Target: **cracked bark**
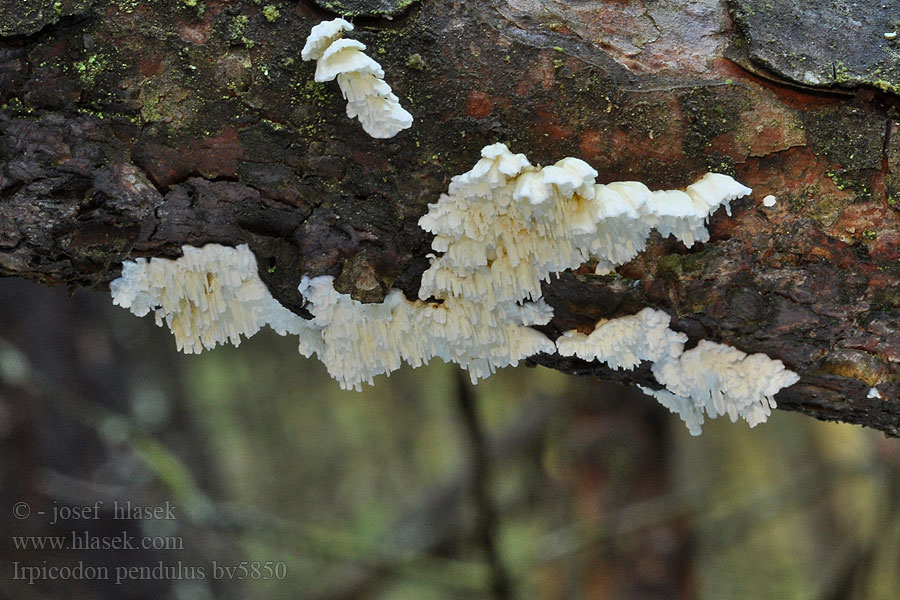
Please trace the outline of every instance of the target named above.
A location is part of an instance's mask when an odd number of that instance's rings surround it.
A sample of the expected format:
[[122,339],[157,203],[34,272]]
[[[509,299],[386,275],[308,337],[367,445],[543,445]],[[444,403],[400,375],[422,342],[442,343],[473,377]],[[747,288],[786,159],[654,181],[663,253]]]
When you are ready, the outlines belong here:
[[[850,421],[900,436],[900,146],[895,79],[896,53],[883,48],[891,23],[868,15],[860,28],[828,34],[871,38],[869,61],[858,43],[844,70],[827,80],[827,65],[838,64],[824,43],[801,61],[791,45],[765,44],[786,18],[806,24],[820,16],[818,2],[803,11],[731,0],[630,1],[571,5],[542,0],[475,2],[380,2],[381,17],[358,17],[353,37],[364,42],[417,122],[391,140],[370,140],[346,115],[337,85],[313,83],[314,65],[298,58],[310,26],[333,15],[312,2],[277,6],[277,15],[252,2],[45,2],[0,2],[0,274],[103,291],[127,258],[179,255],[181,244],[248,243],[258,258],[261,276],[281,303],[302,313],[296,286],[301,274],[336,276],[337,289],[372,303],[396,286],[415,298],[431,241],[416,222],[455,174],[469,170],[482,146],[499,140],[543,165],[569,155],[585,159],[600,172],[599,181],[641,180],[653,188],[683,187],[709,169],[725,172],[755,189],[751,198],[735,203],[733,216],[714,215],[710,243],[688,249],[655,236],[646,252],[611,276],[593,276],[590,267],[562,274],[543,290],[556,312],[548,336],[651,306],[672,313],[674,329],[780,359],[803,379],[778,395],[779,406],[824,419]],[[623,373],[559,356],[537,356],[531,361],[568,372],[652,384],[647,367]],[[760,207],[767,193],[779,198],[774,209]],[[882,398],[866,397],[876,384]]]

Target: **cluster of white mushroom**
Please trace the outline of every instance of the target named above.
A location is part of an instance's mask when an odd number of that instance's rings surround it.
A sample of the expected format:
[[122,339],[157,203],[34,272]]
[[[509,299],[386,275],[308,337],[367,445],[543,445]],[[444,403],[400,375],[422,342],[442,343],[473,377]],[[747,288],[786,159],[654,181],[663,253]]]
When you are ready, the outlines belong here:
[[598,360],[607,363],[611,368],[630,370],[637,366],[643,361],[658,361],[676,358],[682,353],[687,336],[669,329],[670,317],[665,311],[646,308],[636,314],[598,322],[592,334],[586,335],[574,330],[563,333],[556,341],[557,350],[561,356],[576,356],[588,361]]
[[185,246],[182,259],[141,259],[124,263],[122,277],[112,283],[113,301],[142,316],[151,310],[174,331],[179,349],[193,353],[228,340],[235,344],[267,324],[280,333],[298,334],[300,352],[307,357],[316,354],[343,388],[359,389],[376,375],[395,371],[404,361],[416,368],[436,357],[465,367],[474,381],[540,352],[604,361],[614,368],[632,369],[643,361],[654,361],[653,374],[671,392],[647,390],[684,419],[692,433],[698,433],[704,414],[741,416],[753,426],[767,417],[777,390],[796,381],[797,376],[763,354],[749,356],[731,347],[704,341],[694,349],[682,352],[687,337],[668,328],[669,314],[648,308],[633,316],[601,321],[589,336],[570,330],[554,343],[531,326],[549,323],[553,311],[541,298],[540,281],[592,258],[612,266],[628,261],[644,248],[652,226],[689,244],[709,238],[704,222],[715,208],[751,191],[725,175],[708,174],[685,190],[651,192],[639,182],[595,184],[596,171],[579,159],[568,158],[541,169],[500,143],[483,148],[482,157],[471,171],[453,178],[448,190],[420,220],[420,226],[434,234],[432,264],[423,276],[418,300],[410,301],[398,290],[391,291],[383,303],[364,304],[334,290],[332,277],[302,278],[299,288],[314,318],[309,322],[285,309],[271,296],[258,276],[255,258],[246,246],[231,248],[210,244],[201,249]]
[[697,346],[676,357],[670,357],[655,363],[652,370],[657,380],[666,386],[666,390],[644,390],[673,412],[678,413],[693,435],[700,435],[704,412],[711,418],[727,414],[733,422],[742,417],[752,427],[767,420],[776,404],[773,396],[781,389],[799,381],[799,375],[786,369],[781,361],[772,359],[762,353],[748,355],[734,347],[701,339]]
[[[594,259],[601,274],[629,261],[645,248],[651,229],[676,237],[687,246],[710,239],[705,224],[716,209],[752,191],[722,174],[708,174],[684,190],[652,191],[639,182],[595,183],[597,172],[585,162],[571,156],[543,169],[499,143],[485,147],[474,169],[452,178],[449,188],[418,222],[422,229],[434,234],[430,267],[424,272],[417,300],[408,300],[400,290],[392,290],[381,304],[364,304],[334,290],[333,277],[300,278],[299,288],[314,319],[305,320],[277,303],[259,277],[255,257],[246,245],[230,248],[211,243],[203,248],[183,247],[183,258],[125,261],[121,277],[110,284],[114,302],[141,316],[153,310],[158,326],[165,322],[174,333],[178,348],[191,354],[229,340],[236,345],[266,324],[279,333],[298,335],[301,355],[317,355],[344,389],[359,389],[376,375],[395,371],[404,361],[416,368],[435,356],[466,368],[474,381],[540,352],[604,361],[614,368],[632,369],[644,361],[653,361],[652,373],[669,391],[645,390],[683,418],[692,434],[699,434],[704,415],[742,417],[752,426],[766,419],[774,405],[773,394],[799,379],[779,361],[703,340],[693,350],[683,351],[687,337],[670,329],[668,313],[648,308],[633,316],[601,321],[590,335],[567,331],[554,342],[531,326],[548,324],[554,313],[541,297],[541,283],[552,275]],[[363,44],[340,37],[353,26],[339,18],[315,26],[303,50],[303,59],[317,59],[316,82],[337,79],[348,101],[348,116],[359,118],[365,130],[374,137],[390,137],[413,122],[383,79],[381,66],[363,53]]]
[[303,60],[317,60],[317,66],[314,78],[316,82],[332,81],[336,78],[347,104],[347,114],[349,118],[358,118],[365,132],[375,138],[391,138],[401,130],[411,127],[413,116],[399,105],[399,100],[390,87],[384,80],[384,72],[379,63],[364,53],[366,46],[359,41],[342,38],[343,31],[353,30],[353,24],[339,18],[314,26],[301,53]]
[[423,299],[446,292],[490,305],[499,302],[541,297],[540,283],[554,273],[579,266],[591,258],[598,261],[597,271],[602,274],[634,258],[645,246],[652,228],[665,235],[673,234],[687,245],[710,238],[704,224],[715,209],[749,193],[749,189],[723,174],[708,174],[685,190],[651,191],[639,182],[594,183],[597,172],[581,159],[568,157],[543,168],[533,166],[523,154],[512,154],[504,144],[498,143],[483,148],[482,157],[472,170],[451,180],[448,192],[418,221],[422,228],[436,235],[431,248],[444,254],[434,259],[430,268],[424,273],[419,297]]

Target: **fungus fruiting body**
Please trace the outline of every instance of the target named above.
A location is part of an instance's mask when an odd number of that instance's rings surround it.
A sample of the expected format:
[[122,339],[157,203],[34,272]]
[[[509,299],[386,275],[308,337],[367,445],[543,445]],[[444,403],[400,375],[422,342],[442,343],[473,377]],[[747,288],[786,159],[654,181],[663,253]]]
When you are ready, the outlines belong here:
[[643,361],[655,361],[680,356],[687,336],[669,329],[670,316],[663,311],[646,308],[637,314],[598,322],[593,332],[587,335],[574,331],[565,332],[555,341],[559,354],[563,356],[576,356],[588,361],[598,360],[606,363],[613,369],[632,369]]
[[665,390],[641,389],[681,417],[693,435],[699,435],[705,414],[713,418],[727,413],[734,422],[740,416],[752,427],[766,420],[776,405],[773,396],[781,389],[796,382],[800,377],[786,369],[781,361],[772,359],[761,353],[748,355],[733,347],[704,340],[691,350],[682,351],[688,337],[669,328],[670,316],[663,311],[646,308],[637,314],[598,322],[593,332],[587,335],[574,331],[566,332],[556,340],[558,351],[563,356],[577,356],[585,360],[599,360],[616,369],[632,369],[644,361],[653,362],[652,372],[657,381],[666,386]]
[[[315,353],[342,387],[356,389],[406,362],[415,367],[437,357],[468,369],[473,382],[524,358],[542,352],[604,361],[614,368],[632,369],[643,361],[653,362],[653,374],[669,391],[650,391],[660,402],[682,416],[692,433],[699,433],[704,415],[742,417],[752,425],[764,420],[774,405],[773,394],[798,379],[779,362],[761,354],[749,355],[730,347],[702,340],[693,350],[682,351],[688,337],[669,328],[669,314],[649,308],[630,316],[601,321],[590,335],[567,331],[554,342],[531,326],[548,324],[554,313],[541,297],[541,283],[557,273],[595,259],[600,273],[633,259],[643,249],[652,228],[690,245],[710,239],[704,223],[717,208],[751,191],[724,174],[708,174],[684,190],[652,191],[639,182],[595,183],[596,171],[585,162],[569,157],[542,169],[500,143],[485,147],[472,170],[452,178],[448,189],[418,222],[423,229],[434,234],[429,268],[423,274],[417,300],[408,300],[399,289],[390,291],[383,303],[364,304],[334,290],[332,277],[300,277],[299,289],[313,318],[307,321],[285,309],[272,297],[258,276],[255,258],[246,245],[230,248],[211,244],[199,249],[185,246],[183,258],[127,261],[121,277],[111,284],[114,302],[141,316],[153,310],[158,324],[168,324],[180,349],[192,353],[228,340],[235,344],[267,324],[281,334],[299,335],[299,351],[307,357]],[[330,21],[303,52],[324,57],[344,26]],[[366,59],[351,56],[345,60],[371,65]]]
[[398,132],[411,126],[413,119],[410,113],[402,108],[397,97],[383,78],[385,73],[379,63],[364,53],[366,46],[359,41],[342,38],[343,31],[353,30],[353,24],[338,18],[320,23],[312,28],[301,54],[303,60],[317,60],[317,66],[314,78],[316,82],[324,82],[336,79],[344,97],[347,101],[347,114],[349,118],[358,118],[365,132],[375,138],[389,138],[395,136]]
[[776,404],[774,396],[778,391],[797,382],[800,376],[786,368],[782,362],[759,353],[749,355],[733,347],[701,339],[695,348],[685,351],[681,355],[656,362],[652,369],[654,376],[675,398],[661,399],[659,393],[652,394],[671,410],[679,414],[694,435],[699,434],[704,411],[711,418],[727,414],[733,422],[742,417],[751,427],[767,420]]
[[550,274],[577,267],[592,258],[598,261],[597,272],[604,273],[628,261],[645,248],[651,229],[655,228],[665,235],[673,234],[687,245],[709,239],[704,223],[716,208],[751,191],[726,175],[708,174],[684,190],[652,192],[640,182],[595,183],[596,171],[583,161],[570,157],[543,168],[533,166],[523,154],[512,154],[503,143],[486,146],[473,170],[453,178],[447,191],[418,222],[422,228],[436,235],[431,247],[444,255],[433,259],[430,267],[423,275],[419,296],[422,300],[443,292],[489,304],[541,297],[540,281],[549,280]]
[[542,302],[525,305],[509,304],[490,308],[458,298],[450,298],[439,304],[407,300],[400,290],[392,290],[381,304],[364,304],[334,290],[332,277],[323,276],[310,279],[304,276],[299,289],[307,301],[306,307],[314,316],[312,323],[321,332],[321,343],[306,346],[301,339],[300,352],[309,357],[314,351],[343,389],[361,389],[362,382],[372,384],[374,375],[393,372],[404,361],[416,368],[436,357],[458,364],[468,371],[473,382],[490,375],[498,368],[517,364],[520,359],[542,352],[554,352],[554,343],[530,326],[546,324],[552,316],[552,310]]
[[153,311],[158,327],[165,323],[175,336],[177,348],[186,353],[197,353],[228,341],[237,346],[243,337],[251,337],[267,324],[279,334],[302,334],[308,327],[306,320],[293,313],[276,301],[258,276],[256,258],[247,245],[228,247],[217,244],[208,244],[202,247],[183,246],[183,256],[177,259],[141,258],[123,263],[122,275],[110,283],[113,303],[128,309],[139,317]]

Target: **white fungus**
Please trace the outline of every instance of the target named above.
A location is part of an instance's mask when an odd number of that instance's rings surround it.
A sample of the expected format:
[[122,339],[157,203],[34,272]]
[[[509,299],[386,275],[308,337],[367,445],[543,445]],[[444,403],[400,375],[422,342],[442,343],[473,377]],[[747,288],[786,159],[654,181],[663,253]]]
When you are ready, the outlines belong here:
[[372,384],[374,376],[396,370],[404,361],[416,368],[436,357],[448,362],[455,362],[468,371],[473,382],[490,375],[498,368],[516,365],[520,359],[542,352],[555,351],[554,343],[529,325],[545,325],[552,316],[552,309],[543,302],[521,305],[507,304],[487,310],[484,306],[456,298],[450,298],[440,304],[408,301],[400,290],[391,290],[384,302],[364,304],[334,290],[332,277],[322,276],[311,279],[304,276],[299,289],[307,301],[306,307],[314,316],[312,323],[321,333],[321,343],[309,345],[308,340],[301,340],[300,352],[306,356],[315,353],[342,388],[360,390],[362,382]]
[[[700,340],[695,348],[684,352],[680,356],[659,361],[654,364],[652,370],[655,377],[669,392],[691,402],[693,408],[682,416],[686,423],[695,421],[694,411],[703,411],[712,418],[727,414],[733,422],[742,417],[752,427],[766,420],[776,406],[774,395],[780,390],[797,382],[800,376],[786,369],[781,361],[773,359],[761,353],[749,355],[735,348],[706,340]],[[676,410],[673,406],[666,404],[670,410]]]
[[767,207],[771,207],[775,206],[777,202],[777,198],[773,195],[767,195],[762,199],[763,206]]
[[595,183],[596,171],[586,163],[571,156],[545,168],[534,167],[523,154],[512,154],[502,142],[484,147],[482,157],[471,171],[453,178],[447,191],[418,222],[422,228],[436,235],[431,248],[445,254],[432,260],[431,266],[423,275],[419,298],[426,299],[443,291],[489,305],[498,302],[540,298],[542,280],[549,281],[551,274],[578,267],[592,257],[598,261],[597,271],[603,273],[634,258],[645,246],[652,227],[664,235],[673,234],[687,245],[710,239],[704,223],[717,207],[749,193],[750,189],[722,174],[708,174],[684,190],[652,192],[639,182]]
[[760,353],[748,355],[733,347],[703,340],[693,349],[682,352],[688,337],[667,327],[671,318],[663,311],[646,308],[635,315],[600,321],[589,336],[570,330],[555,341],[562,356],[577,356],[585,360],[601,360],[614,369],[632,369],[643,361],[653,361],[652,371],[658,382],[666,386],[666,390],[641,389],[673,412],[679,414],[693,435],[700,435],[705,413],[712,418],[728,413],[733,422],[740,416],[752,427],[766,420],[775,406],[774,395],[781,389],[796,382],[800,378],[794,373],[785,369],[783,363]]
[[410,113],[401,107],[398,99],[384,79],[384,72],[379,63],[364,53],[366,46],[357,40],[342,39],[343,31],[353,30],[353,25],[342,19],[338,18],[320,23],[312,28],[301,54],[303,60],[317,60],[317,66],[314,80],[318,82],[337,80],[347,104],[347,114],[349,118],[358,118],[365,132],[375,138],[389,138],[395,136],[398,132],[411,126],[413,119]]
[[870,388],[867,394],[867,398],[872,399],[878,399],[882,398],[881,394],[880,393],[876,387],[871,387],[873,388]]
[[139,317],[153,311],[158,327],[165,323],[174,334],[178,350],[188,353],[197,353],[228,341],[236,346],[240,344],[242,336],[251,337],[265,324],[280,334],[307,334],[307,322],[276,301],[258,276],[255,256],[245,244],[234,248],[215,244],[208,244],[200,248],[183,245],[183,256],[177,259],[141,258],[123,263],[122,275],[110,283],[113,303],[128,309]]
[[[701,339],[695,349],[682,352],[688,337],[669,328],[670,315],[648,307],[635,315],[600,321],[590,335],[567,331],[555,343],[531,326],[548,324],[554,312],[541,298],[541,280],[595,258],[602,273],[633,259],[643,249],[652,228],[690,245],[710,239],[704,223],[717,208],[751,191],[726,175],[708,174],[684,190],[652,191],[639,182],[595,183],[596,171],[583,161],[570,157],[543,168],[532,165],[524,155],[511,153],[503,143],[485,147],[474,169],[452,178],[449,188],[418,222],[422,228],[435,234],[430,266],[423,275],[418,300],[410,301],[398,290],[391,290],[381,304],[364,304],[334,290],[332,277],[302,278],[299,288],[314,319],[306,320],[284,308],[272,297],[259,277],[255,258],[246,245],[231,248],[210,244],[201,248],[183,247],[184,257],[174,260],[155,258],[124,262],[122,276],[110,284],[114,302],[140,316],[153,310],[158,324],[167,323],[180,350],[193,353],[229,340],[235,345],[267,324],[279,333],[299,335],[299,351],[307,357],[315,353],[343,388],[360,389],[377,375],[394,371],[405,361],[416,368],[435,356],[466,368],[474,381],[541,351],[601,361],[617,369],[632,369],[643,361],[653,361],[652,373],[668,390],[646,391],[683,418],[692,434],[699,434],[705,415],[747,419],[751,426],[765,420],[775,405],[773,394],[799,379],[779,361]],[[303,56],[319,60],[316,79],[337,77],[352,105],[357,100],[353,87],[362,75],[371,75],[380,87],[380,66],[360,52],[362,44],[339,38],[352,25],[339,19],[315,26]]]
[[566,332],[555,341],[559,354],[563,356],[577,356],[587,361],[598,360],[606,363],[613,369],[632,369],[643,361],[657,361],[667,358],[674,358],[681,354],[687,336],[669,329],[670,316],[663,311],[653,309],[648,307],[633,315],[598,322],[593,332],[587,336],[574,330]]
[[692,399],[678,396],[664,389],[660,390],[654,390],[639,385],[638,387],[646,394],[653,397],[663,406],[673,413],[678,414],[685,424],[691,435],[697,436],[702,433],[702,426],[704,423],[704,417],[703,410],[694,403]]

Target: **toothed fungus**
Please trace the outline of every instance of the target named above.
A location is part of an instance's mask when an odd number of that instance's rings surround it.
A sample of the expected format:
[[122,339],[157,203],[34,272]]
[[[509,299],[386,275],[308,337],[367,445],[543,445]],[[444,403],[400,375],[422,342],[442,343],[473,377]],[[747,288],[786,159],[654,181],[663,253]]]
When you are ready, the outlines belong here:
[[[653,362],[652,373],[668,391],[645,390],[683,418],[692,434],[699,433],[705,415],[743,417],[752,426],[764,420],[775,405],[773,394],[799,379],[779,361],[703,340],[694,349],[682,352],[687,336],[669,329],[669,314],[648,307],[635,315],[600,321],[590,335],[567,331],[555,343],[531,326],[548,324],[554,313],[541,297],[541,283],[552,275],[595,258],[601,273],[630,260],[644,249],[652,228],[690,245],[710,239],[704,223],[717,208],[751,191],[724,174],[708,174],[684,190],[652,191],[639,182],[595,183],[596,171],[582,160],[569,157],[542,169],[500,143],[485,147],[472,170],[452,178],[449,188],[418,222],[423,229],[434,234],[430,267],[424,272],[417,300],[408,300],[400,290],[391,290],[382,304],[364,304],[334,290],[332,277],[302,277],[299,288],[314,319],[306,321],[283,307],[272,297],[258,276],[256,261],[246,244],[233,249],[213,244],[201,248],[183,247],[184,257],[174,260],[155,258],[124,262],[122,276],[110,284],[114,302],[141,316],[153,310],[158,325],[168,324],[181,351],[196,352],[228,340],[236,345],[266,324],[280,333],[299,335],[299,351],[307,357],[315,353],[342,387],[359,389],[379,374],[393,372],[405,361],[415,368],[437,357],[468,369],[473,382],[540,351],[603,361],[617,369],[632,369],[644,361]],[[382,86],[380,66],[360,52],[362,44],[338,38],[353,26],[339,19],[315,26],[302,56],[319,60],[316,79],[337,77],[352,105],[360,98],[353,86],[366,74],[374,87]],[[364,128],[373,123],[362,117]]]
[[555,341],[559,354],[563,356],[576,356],[588,361],[597,360],[605,362],[613,369],[632,369],[643,361],[656,361],[680,355],[688,336],[669,329],[670,316],[663,311],[646,308],[636,314],[598,322],[593,332],[587,336],[574,330],[566,332]]
[[141,258],[123,263],[122,275],[110,283],[113,303],[128,309],[139,317],[153,311],[158,327],[165,323],[174,334],[177,348],[186,353],[197,353],[228,341],[238,347],[242,336],[251,337],[265,324],[280,334],[305,334],[308,327],[305,320],[284,307],[276,301],[258,276],[256,258],[247,245],[232,248],[215,244],[208,244],[200,248],[183,245],[183,256],[177,259]]
[[708,174],[685,190],[652,192],[639,182],[595,183],[596,171],[586,163],[571,156],[544,168],[533,167],[523,154],[512,154],[504,144],[499,143],[483,148],[481,159],[471,171],[452,179],[448,190],[418,223],[424,229],[436,235],[431,248],[444,254],[434,260],[423,276],[419,296],[422,300],[443,291],[489,305],[499,302],[541,297],[540,283],[554,273],[579,266],[592,257],[598,261],[597,272],[605,272],[632,259],[644,248],[651,229],[655,227],[664,235],[673,234],[687,245],[709,239],[704,224],[717,207],[751,191],[725,175]]
[[439,305],[407,300],[400,290],[392,290],[381,304],[364,304],[334,290],[332,276],[304,277],[299,288],[307,301],[307,309],[315,316],[312,322],[321,333],[321,343],[314,346],[301,344],[300,352],[309,357],[314,351],[343,389],[361,389],[362,382],[372,384],[374,375],[395,371],[404,361],[416,368],[437,357],[447,362],[455,362],[468,371],[473,382],[490,375],[498,368],[517,364],[520,359],[541,352],[554,352],[554,343],[529,325],[547,324],[552,316],[552,310],[542,302],[523,306],[508,304],[491,310],[463,299],[451,298]]
[[347,101],[347,114],[349,118],[358,118],[365,132],[375,138],[389,138],[395,136],[398,132],[411,126],[413,119],[410,113],[401,107],[398,99],[384,79],[384,72],[379,63],[364,53],[366,46],[357,40],[342,39],[343,31],[351,31],[354,27],[348,22],[340,18],[320,23],[312,28],[301,54],[303,60],[317,60],[317,66],[314,78],[316,82],[324,82],[336,79],[344,97]]
[[781,389],[797,382],[800,378],[797,374],[786,369],[781,361],[772,359],[761,353],[749,355],[735,348],[706,340],[700,340],[696,347],[683,353],[679,357],[657,362],[652,368],[655,378],[666,387],[668,391],[684,399],[690,399],[693,409],[686,415],[678,411],[687,424],[694,419],[695,412],[704,411],[712,418],[727,414],[734,423],[740,416],[752,427],[766,420],[776,406],[774,395]]
[[776,406],[773,396],[781,389],[799,381],[799,377],[784,367],[783,363],[760,353],[748,355],[736,348],[702,339],[695,348],[682,352],[687,337],[668,328],[670,316],[662,311],[646,308],[637,314],[599,322],[593,332],[588,336],[574,331],[565,332],[556,342],[559,353],[564,356],[577,356],[585,360],[601,360],[616,369],[632,369],[642,361],[653,361],[652,372],[658,382],[666,386],[666,390],[652,390],[641,386],[642,391],[655,398],[672,412],[679,414],[693,435],[700,435],[705,412],[711,419],[727,413],[734,422],[740,416],[752,427],[766,420]]

